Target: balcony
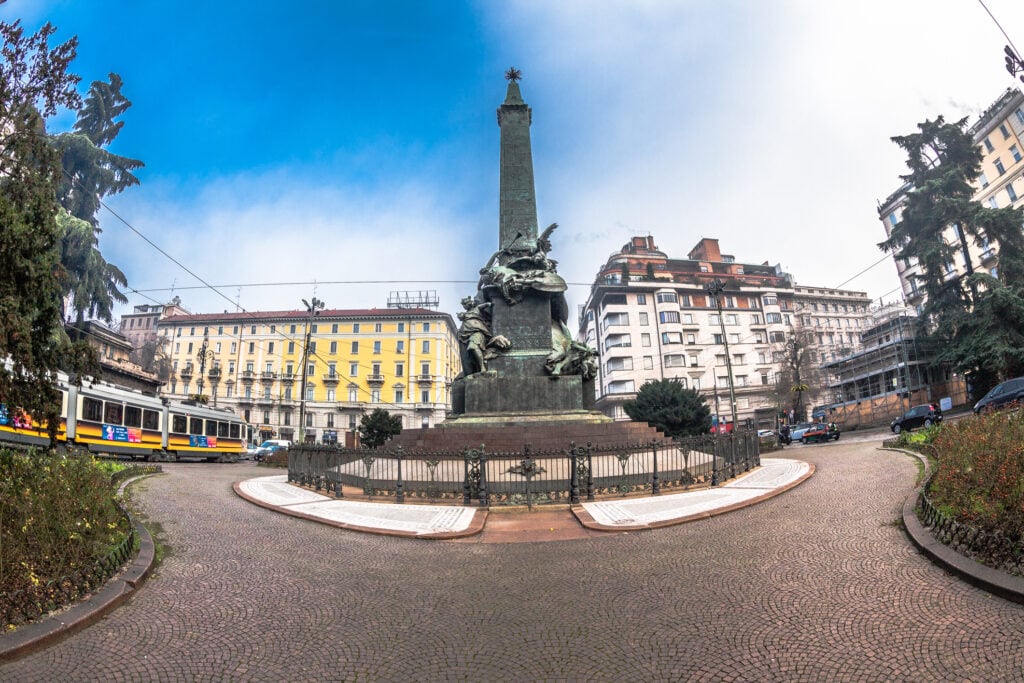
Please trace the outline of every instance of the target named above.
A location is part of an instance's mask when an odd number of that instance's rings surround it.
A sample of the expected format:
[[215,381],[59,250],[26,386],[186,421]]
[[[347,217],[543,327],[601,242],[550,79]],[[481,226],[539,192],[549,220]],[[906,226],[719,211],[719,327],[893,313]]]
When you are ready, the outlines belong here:
[[432,384],[433,380],[433,376],[429,374],[421,374],[416,379],[417,383],[422,384]]
[[237,402],[240,407],[245,406],[251,406],[254,404],[254,400],[252,396],[237,396]]
[[342,401],[336,403],[336,406],[339,411],[353,411],[364,412],[365,410],[366,404],[361,402]]
[[280,379],[283,383],[287,384],[291,384],[295,381],[296,377],[294,373],[290,372],[281,373]]
[[327,373],[322,376],[322,380],[325,385],[336,385],[340,380],[340,375],[336,373]]
[[414,410],[419,411],[433,411],[437,407],[444,407],[443,404],[438,404],[426,402],[418,402],[414,404]]
[[254,371],[248,369],[241,372],[241,377],[242,381],[248,383],[252,383],[255,379],[256,375]]
[[191,365],[187,365],[180,371],[179,375],[182,380],[186,381],[190,380],[193,376],[193,368]]
[[375,386],[382,386],[386,378],[382,375],[378,374],[372,374],[367,377],[367,381],[370,385]]
[[996,260],[996,253],[994,248],[988,246],[982,253],[980,257],[982,263],[987,263]]
[[273,398],[265,396],[261,396],[256,398],[256,404],[262,407],[272,407],[275,402]]

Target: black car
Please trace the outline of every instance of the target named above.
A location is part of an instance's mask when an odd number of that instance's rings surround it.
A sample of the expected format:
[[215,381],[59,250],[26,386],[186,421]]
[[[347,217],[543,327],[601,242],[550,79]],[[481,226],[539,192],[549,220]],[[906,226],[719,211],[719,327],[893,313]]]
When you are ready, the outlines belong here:
[[1024,400],[1024,377],[1019,377],[1002,382],[992,389],[981,399],[976,403],[973,409],[975,413],[979,413],[985,410],[994,410],[1016,401],[1020,401]]
[[891,422],[891,430],[897,434],[904,430],[909,431],[918,427],[923,427],[927,428],[942,421],[942,412],[938,405],[933,403],[915,406]]

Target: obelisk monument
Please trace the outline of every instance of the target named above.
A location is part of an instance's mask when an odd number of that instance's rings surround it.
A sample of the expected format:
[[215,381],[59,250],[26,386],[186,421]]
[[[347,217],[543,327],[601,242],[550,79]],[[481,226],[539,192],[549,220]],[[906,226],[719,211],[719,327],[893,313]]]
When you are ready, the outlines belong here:
[[557,274],[557,263],[547,257],[556,224],[539,233],[538,228],[530,132],[533,113],[522,97],[519,86],[520,72],[513,68],[506,72],[508,83],[505,100],[497,110],[500,139],[499,232],[497,250],[481,270],[477,294],[462,301],[465,311],[459,314],[463,372],[453,383],[453,415],[484,420],[517,420],[525,416],[570,417],[575,414],[593,417],[593,379],[596,369],[596,351],[574,341],[567,327],[566,282]]

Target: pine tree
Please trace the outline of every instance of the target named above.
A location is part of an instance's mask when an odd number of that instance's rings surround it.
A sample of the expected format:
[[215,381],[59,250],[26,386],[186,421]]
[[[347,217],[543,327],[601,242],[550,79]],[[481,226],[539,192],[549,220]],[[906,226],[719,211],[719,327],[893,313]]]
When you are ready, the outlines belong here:
[[[1008,297],[1019,296],[1024,281],[1024,212],[1013,208],[991,209],[973,200],[975,182],[980,174],[982,152],[966,128],[966,119],[947,124],[942,116],[918,125],[919,133],[891,138],[906,152],[909,173],[900,177],[909,185],[901,219],[878,247],[900,259],[915,259],[920,265],[919,279],[927,296],[920,318],[919,335],[922,347],[934,350],[936,363],[949,363],[960,372],[974,375],[979,389],[1014,371],[1010,355],[1003,354],[1004,366],[982,352],[986,335],[1008,342],[1017,335],[1008,318],[977,319],[991,315],[1004,306]],[[970,240],[981,246],[986,239],[999,247],[999,283],[983,273],[976,273],[968,248]],[[966,277],[950,277],[948,266],[960,258],[965,263]],[[995,294],[997,283],[1007,289],[998,295],[1002,303],[984,301]],[[953,244],[946,244],[945,232],[951,227],[957,237]]]
[[676,437],[708,433],[711,426],[711,413],[702,396],[696,390],[683,387],[681,383],[673,379],[665,379],[647,382],[639,390],[635,399],[624,402],[623,409],[633,421],[646,422],[657,428],[670,437]]
[[402,430],[402,421],[400,416],[393,416],[387,411],[381,408],[376,408],[368,415],[364,415],[361,419],[359,429],[360,439],[363,446],[367,448],[375,448],[382,445],[389,439],[399,434]]

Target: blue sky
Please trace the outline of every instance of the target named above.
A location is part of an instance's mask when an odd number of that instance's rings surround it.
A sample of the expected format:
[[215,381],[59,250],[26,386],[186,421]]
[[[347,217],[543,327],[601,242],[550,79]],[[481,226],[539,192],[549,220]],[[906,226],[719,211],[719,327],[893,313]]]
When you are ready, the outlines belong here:
[[[173,290],[194,313],[241,307],[247,310],[296,309],[314,293],[332,308],[385,307],[389,290],[437,290],[443,310],[454,313],[497,243],[498,139],[495,110],[505,96],[504,70],[513,64],[523,71],[522,93],[533,109],[532,137],[540,224],[559,222],[552,254],[570,284],[570,306],[581,304],[599,266],[634,234],[650,234],[671,256],[682,257],[703,237],[714,237],[741,262],[781,264],[800,284],[851,287],[891,302],[898,294],[891,260],[850,279],[883,257],[875,245],[884,238],[875,205],[898,186],[904,158],[888,137],[912,132],[917,122],[936,115],[975,117],[1013,83],[1002,67],[1003,36],[977,0],[867,0],[857,3],[737,0],[504,2],[214,2],[10,0],[0,8],[2,20],[20,18],[31,30],[50,20],[62,40],[77,34],[82,89],[116,71],[132,104],[113,151],[145,161],[140,185],[105,201],[128,223],[220,291],[211,291],[106,212],[101,215],[101,247],[107,259],[124,269],[134,290],[129,305],[168,300]],[[1024,46],[1024,3],[1014,0],[985,1],[1018,46]],[[49,122],[50,131],[67,130],[74,119],[64,115]]]

